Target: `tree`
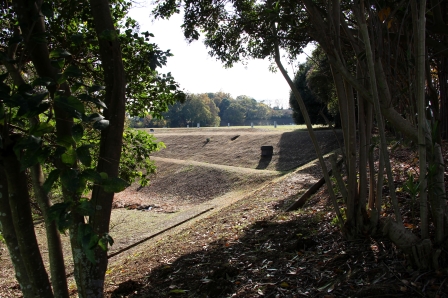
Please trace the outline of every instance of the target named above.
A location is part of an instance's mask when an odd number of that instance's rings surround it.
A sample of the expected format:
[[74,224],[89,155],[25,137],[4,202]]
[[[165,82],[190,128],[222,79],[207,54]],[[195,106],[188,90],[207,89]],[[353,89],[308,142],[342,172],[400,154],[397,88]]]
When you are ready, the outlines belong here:
[[[332,79],[330,66],[325,55],[318,45],[313,52],[311,57],[307,58],[306,62],[300,65],[295,77],[294,82],[302,97],[309,113],[312,124],[327,124],[325,118],[334,122],[334,117],[338,115],[338,110],[335,89]],[[303,124],[304,120],[296,100],[292,92],[289,100],[290,106],[293,110],[293,117],[297,124]],[[326,117],[322,117],[321,113]]]
[[229,106],[225,111],[223,116],[223,120],[233,125],[243,125],[246,118],[246,115],[245,110],[241,103],[234,101],[235,102],[231,102]]
[[220,103],[218,107],[219,107],[220,110],[219,115],[223,120],[224,118],[224,114],[226,110],[227,110],[231,103],[232,100],[229,96],[228,98],[224,98]]
[[[310,119],[312,124],[325,124],[325,120],[318,114],[325,109],[325,105],[321,102],[317,101],[311,90],[308,88],[306,79],[307,75],[311,68],[311,63],[304,63],[299,66],[299,70],[294,78],[294,82],[303,99],[308,111],[310,115]],[[289,101],[293,111],[292,115],[294,120],[296,124],[302,124],[305,122],[296,99],[293,93],[291,93]]]
[[219,113],[219,108],[215,104],[208,96],[207,94],[190,94],[185,102],[181,103],[177,103],[171,106],[168,111],[164,114],[166,119],[169,121],[171,127],[184,127],[188,125],[192,126],[198,123],[203,126],[214,126],[219,125],[220,120]]
[[230,99],[232,98],[230,94],[228,93],[222,92],[224,91],[221,91],[213,93],[208,93],[208,97],[213,100],[213,101],[217,107],[221,109],[220,104],[221,106],[222,101],[226,99]]
[[269,107],[263,103],[257,103],[256,107],[255,108],[252,112],[252,116],[254,120],[266,120],[270,118],[272,113],[270,107]]
[[[209,47],[211,55],[217,57],[227,66],[248,58],[269,58],[274,60],[290,86],[308,125],[306,109],[301,96],[280,61],[280,47],[294,58],[311,38],[318,43],[328,59],[336,92],[344,140],[344,152],[348,184],[338,186],[346,189],[344,199],[346,220],[342,218],[340,209],[332,193],[332,187],[328,175],[325,180],[344,234],[350,240],[366,232],[373,234],[381,228],[396,245],[412,256],[413,264],[420,268],[437,268],[448,259],[444,254],[447,243],[443,241],[448,233],[448,220],[443,173],[444,169],[438,129],[440,99],[437,95],[444,92],[434,92],[436,84],[430,70],[430,64],[423,54],[429,51],[434,53],[432,59],[444,62],[446,43],[442,32],[447,26],[441,12],[446,2],[431,1],[431,13],[427,13],[426,1],[391,1],[387,2],[361,1],[274,1],[255,2],[249,1],[207,2],[186,0],[183,29],[188,40],[197,39],[200,31],[205,32],[205,44]],[[384,119],[405,138],[420,145],[420,172],[425,173],[428,166],[428,174],[420,176],[422,238],[405,229],[396,196],[384,127]],[[388,183],[394,217],[382,217],[384,172]],[[373,128],[376,123],[380,143],[379,174],[375,173],[375,157],[370,149],[373,145]],[[166,1],[159,6],[159,13],[168,16],[176,11],[175,1]],[[432,110],[434,117],[426,115],[423,111],[422,80],[426,83],[423,89],[428,93],[426,109]],[[435,228],[433,238],[428,233],[429,211]],[[418,130],[414,116],[418,110],[420,115]],[[324,174],[326,166],[321,158]],[[420,82],[417,93],[415,82]],[[431,44],[434,49],[428,48],[425,44]],[[320,149],[315,143],[315,148],[318,153]]]
[[[25,297],[68,297],[65,268],[58,231],[69,231],[74,263],[74,275],[80,297],[102,297],[107,260],[107,247],[114,242],[109,233],[109,224],[114,192],[121,191],[141,173],[128,165],[142,164],[144,169],[152,169],[152,164],[148,162],[148,152],[158,148],[150,136],[129,132],[123,143],[126,97],[134,99],[127,103],[130,110],[143,106],[151,109],[153,114],[159,116],[164,107],[182,96],[170,76],[158,76],[154,67],[163,65],[166,54],[147,43],[149,34],[131,34],[127,27],[135,25],[131,20],[123,25],[122,20],[130,6],[130,2],[97,0],[85,1],[58,1],[50,2],[19,0],[11,2],[3,2],[0,9],[2,30],[0,38],[0,116],[1,138],[0,181],[1,188],[0,205],[2,231],[16,272],[16,276]],[[43,213],[47,235],[50,259],[50,278],[44,266],[35,236],[30,204],[31,189],[27,185],[28,169],[32,179],[34,194]],[[119,165],[122,153],[127,156],[137,147],[140,153],[131,160]],[[149,84],[126,84],[125,73],[132,74],[131,79],[139,81],[144,77]],[[55,190],[62,194],[63,200],[57,203],[51,201],[48,193]],[[122,45],[124,41],[138,48],[138,56],[128,47],[123,60]],[[157,88],[163,91],[158,98],[154,92]],[[140,98],[140,94],[153,94],[153,97]],[[91,198],[85,197],[89,187],[92,191]],[[138,71],[132,68],[139,63],[143,64]]]
[[340,122],[339,117],[338,104],[335,86],[333,80],[330,64],[325,54],[319,46],[312,52],[311,58],[307,58],[307,61],[312,65],[310,70],[306,73],[306,85],[315,97],[317,101],[324,103],[326,107],[324,114],[327,118],[334,119],[335,122]]

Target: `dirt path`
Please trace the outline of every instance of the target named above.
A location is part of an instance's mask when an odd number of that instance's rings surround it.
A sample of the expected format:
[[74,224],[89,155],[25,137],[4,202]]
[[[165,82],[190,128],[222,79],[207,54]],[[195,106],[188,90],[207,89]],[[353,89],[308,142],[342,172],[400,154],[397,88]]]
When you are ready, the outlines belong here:
[[[115,243],[109,253],[112,263],[119,263],[122,259],[134,254],[143,249],[152,242],[156,241],[167,234],[175,232],[180,229],[184,229],[195,222],[205,217],[209,217],[223,209],[243,199],[249,198],[263,189],[273,187],[282,181],[286,181],[289,186],[287,191],[283,191],[283,195],[297,194],[303,192],[319,180],[320,176],[313,172],[306,171],[316,165],[318,161],[314,160],[307,164],[286,175],[278,176],[278,173],[274,171],[265,171],[271,175],[271,180],[255,187],[230,192],[200,204],[186,208],[174,213],[162,213],[152,212],[152,207],[148,212],[146,209],[136,210],[116,209],[112,214],[112,223],[111,234],[116,235],[122,235],[114,237]],[[170,162],[182,164],[203,164],[203,163],[191,161],[182,161],[170,159]],[[218,165],[205,165],[208,166],[236,170],[241,174],[241,168]],[[243,172],[250,173],[258,172],[260,170],[244,169]],[[165,158],[155,158],[155,160],[160,160],[167,161]],[[137,246],[144,243],[143,247]]]
[[153,155],[152,160],[157,161],[169,162],[172,163],[186,165],[191,165],[211,168],[225,170],[225,171],[241,173],[259,175],[279,175],[284,174],[284,171],[278,171],[258,169],[254,169],[241,167],[231,166],[216,164],[211,164],[206,162],[202,162],[193,160],[183,160],[170,158],[166,158],[154,156]]

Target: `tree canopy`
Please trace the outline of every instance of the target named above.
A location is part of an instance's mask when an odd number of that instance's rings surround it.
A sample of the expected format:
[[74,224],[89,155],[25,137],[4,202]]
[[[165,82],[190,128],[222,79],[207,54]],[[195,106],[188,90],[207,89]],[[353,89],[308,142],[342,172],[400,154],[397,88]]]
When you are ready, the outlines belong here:
[[[326,125],[328,121],[334,122],[333,116],[337,116],[337,103],[335,99],[335,94],[334,85],[332,81],[330,67],[321,50],[318,48],[313,51],[312,57],[307,59],[306,62],[299,65],[299,71],[295,74],[294,82],[306,106],[312,124],[322,124]],[[290,93],[289,103],[293,111],[293,118],[297,124],[303,124],[305,121],[293,92]]]
[[178,102],[173,105],[169,106],[168,111],[163,114],[164,119],[160,120],[151,116],[143,117],[133,117],[131,120],[131,127],[162,127],[166,126],[173,127],[184,127],[188,126],[193,127],[198,123],[202,126],[239,125],[249,125],[253,123],[260,126],[266,120],[279,119],[289,124],[291,123],[291,117],[282,110],[275,110],[265,104],[245,95],[238,96],[235,100],[230,94],[222,92],[215,92],[217,93],[191,94],[187,95],[187,99],[183,102]]
[[[154,117],[160,117],[170,104],[185,98],[171,74],[160,74],[156,69],[164,65],[170,53],[149,42],[152,35],[148,32],[140,33],[136,22],[126,16],[131,5],[131,1],[38,1],[19,0],[10,2],[1,2],[0,67],[0,151],[0,192],[1,231],[7,245],[24,297],[69,297],[59,232],[69,231],[70,235],[75,278],[79,297],[102,297],[107,262],[107,247],[113,244],[113,239],[109,233],[109,224],[114,192],[119,192],[138,178],[144,186],[154,166],[149,159],[149,153],[160,148],[152,136],[139,132],[128,131],[123,135],[126,112],[141,115],[150,113]],[[44,217],[49,250],[50,270],[45,269],[36,239],[30,205],[33,194]],[[32,180],[32,189],[28,187],[28,180]]]

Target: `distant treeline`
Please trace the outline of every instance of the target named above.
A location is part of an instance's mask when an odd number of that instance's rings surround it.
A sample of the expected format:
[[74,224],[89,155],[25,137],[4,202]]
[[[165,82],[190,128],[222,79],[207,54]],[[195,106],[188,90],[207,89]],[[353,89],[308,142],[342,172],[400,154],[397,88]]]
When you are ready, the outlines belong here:
[[280,109],[279,106],[272,108],[264,103],[244,95],[233,98],[228,93],[220,92],[215,93],[189,94],[183,103],[179,102],[170,106],[167,112],[163,113],[163,119],[157,119],[148,114],[146,117],[131,117],[131,121],[130,126],[136,128],[161,127],[191,127],[196,126],[198,122],[202,127],[227,126],[229,123],[231,126],[250,125],[273,125],[275,120],[279,124],[290,124],[294,122],[292,118],[292,109]]

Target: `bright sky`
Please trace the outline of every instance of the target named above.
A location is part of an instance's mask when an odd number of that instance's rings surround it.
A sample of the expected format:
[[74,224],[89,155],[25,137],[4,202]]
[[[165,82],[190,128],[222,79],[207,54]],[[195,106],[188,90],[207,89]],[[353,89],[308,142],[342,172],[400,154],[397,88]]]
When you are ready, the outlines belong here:
[[[157,44],[161,50],[170,50],[174,56],[168,58],[167,66],[158,71],[164,73],[170,72],[185,92],[192,93],[224,92],[229,93],[234,98],[240,95],[246,95],[273,106],[277,99],[284,108],[289,108],[289,86],[279,71],[273,73],[269,71],[270,61],[266,60],[250,60],[247,65],[238,64],[226,70],[220,62],[209,56],[208,51],[202,42],[198,41],[188,44],[181,30],[182,15],[174,15],[168,20],[154,20],[150,16],[151,6],[140,5],[130,11],[130,16],[138,21],[141,27],[141,32],[149,31],[155,35],[149,40]],[[293,69],[285,60],[283,63],[291,77],[293,77]],[[307,56],[303,53],[298,61],[304,62]],[[312,50],[312,46],[305,51],[309,54]]]

